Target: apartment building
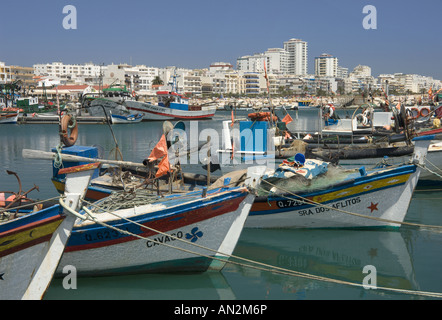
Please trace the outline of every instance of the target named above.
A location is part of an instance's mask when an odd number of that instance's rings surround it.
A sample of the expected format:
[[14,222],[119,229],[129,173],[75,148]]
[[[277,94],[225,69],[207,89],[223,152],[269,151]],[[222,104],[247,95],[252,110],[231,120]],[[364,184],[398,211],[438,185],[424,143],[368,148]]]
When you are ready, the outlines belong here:
[[11,81],[10,76],[10,67],[5,65],[5,63],[0,61],[0,83],[4,83],[3,84],[8,82]]
[[273,74],[285,75],[289,73],[288,63],[289,61],[289,53],[285,49],[279,48],[269,48],[264,54],[266,58],[267,68],[268,73]]
[[288,74],[297,75],[303,76],[308,74],[308,46],[307,42],[299,39],[292,38],[284,43],[284,48],[288,53]]
[[320,56],[315,58],[315,76],[320,77],[331,77],[336,78],[338,74],[338,58],[335,57],[329,54],[324,53]]

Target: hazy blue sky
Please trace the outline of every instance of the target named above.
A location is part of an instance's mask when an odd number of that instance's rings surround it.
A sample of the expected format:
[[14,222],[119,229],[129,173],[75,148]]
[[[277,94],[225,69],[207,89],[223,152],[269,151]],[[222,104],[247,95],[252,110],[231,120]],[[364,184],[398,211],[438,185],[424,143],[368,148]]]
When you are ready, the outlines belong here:
[[[220,1],[206,0],[155,0],[106,0],[58,0],[10,1],[0,0],[0,60],[9,65],[20,65],[31,66],[36,63],[60,61],[67,63],[129,63],[160,67],[173,65],[190,68],[204,68],[217,61],[230,62],[236,66],[236,60],[239,56],[261,52],[274,47],[283,47],[283,42],[291,38],[298,38],[308,42],[309,73],[314,73],[314,57],[326,52],[339,58],[339,64],[352,70],[357,64],[370,65],[373,74],[402,72],[422,74],[442,79],[441,57],[442,53],[442,0],[363,0],[224,0]],[[64,5],[74,5],[77,10],[77,30],[64,30],[62,23],[65,16],[62,12]],[[365,30],[361,24],[365,16],[362,11],[365,5],[374,5],[377,10],[377,30]]]

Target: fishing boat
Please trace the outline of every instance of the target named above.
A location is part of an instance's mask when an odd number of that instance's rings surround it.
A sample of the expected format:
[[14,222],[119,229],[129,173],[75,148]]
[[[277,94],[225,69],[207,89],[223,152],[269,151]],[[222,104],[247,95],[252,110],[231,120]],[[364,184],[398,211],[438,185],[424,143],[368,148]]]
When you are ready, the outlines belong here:
[[110,113],[112,124],[125,124],[138,123],[142,121],[143,117],[143,115],[141,114],[135,114],[123,115],[113,114],[110,110]]
[[20,111],[16,111],[16,113],[6,113],[0,112],[0,124],[16,124],[18,120],[19,112]]
[[[419,186],[436,186],[442,184],[442,141],[438,140],[433,140],[429,146],[427,156],[426,154],[424,170],[421,170],[418,183]],[[347,158],[340,157],[339,162],[340,166],[347,168],[356,168],[362,166],[368,166],[372,167],[381,166],[387,167],[388,166],[401,164],[406,162],[411,157],[407,154],[395,154],[391,153],[390,155],[380,156]],[[408,147],[403,147],[402,149],[408,148],[411,152],[415,149],[413,145]]]
[[143,113],[143,120],[171,120],[175,119],[180,120],[199,120],[212,118],[215,114],[217,109],[216,105],[189,105],[189,98],[186,97],[178,92],[176,82],[176,77],[174,77],[171,91],[157,91],[157,104],[153,104],[145,102],[130,100],[126,101],[125,104],[128,110],[137,113]]
[[[77,274],[92,276],[150,272],[202,272],[210,270],[221,270],[235,247],[255,197],[248,188],[256,184],[261,175],[251,167],[243,186],[230,187],[227,179],[219,187],[163,196],[159,196],[147,189],[139,188],[132,191],[107,192],[109,196],[95,202],[77,213],[80,216],[89,215],[97,219],[80,221],[75,225],[58,270],[59,275],[65,265],[75,265]],[[62,154],[66,168],[78,161],[92,162],[96,159]],[[29,150],[24,150],[28,157],[48,159],[45,153],[36,153]],[[75,146],[84,153],[91,153],[88,147]],[[129,162],[119,161],[120,165],[129,165]],[[113,162],[110,160],[97,160],[103,163]],[[97,170],[93,176],[98,176]]]
[[89,92],[87,89],[83,94],[81,100],[82,108],[85,108],[88,112],[89,116],[96,117],[108,117],[112,114],[115,119],[116,123],[121,123],[126,122],[127,119],[139,119],[138,112],[132,112],[127,108],[126,103],[135,99],[135,93],[128,90],[126,86],[114,85],[102,90],[102,97],[96,92]]
[[185,120],[192,120],[211,119],[215,114],[216,110],[216,106],[196,106],[189,105],[188,98],[174,91],[157,91],[158,103],[155,105],[150,103],[138,101],[127,101],[126,104],[128,109],[134,112],[139,112],[143,114],[143,120],[170,120],[174,119]]
[[[91,220],[76,224],[57,271],[60,275],[65,265],[74,265],[80,276],[96,276],[141,273],[190,272],[218,271],[222,269],[237,243],[255,196],[243,188],[222,188],[209,191],[205,194],[198,192],[189,193],[177,196],[169,196],[162,199],[151,198],[150,204],[145,198],[137,205],[120,206],[114,209],[105,207],[115,202],[111,196],[94,203],[95,212],[93,214],[100,217],[100,225]],[[120,194],[120,205],[125,194]]]
[[[26,214],[14,219],[12,215],[0,224],[0,281],[1,285],[0,300],[8,300],[29,299],[34,300],[42,298],[50,283],[64,250],[77,217],[69,214],[57,204],[48,208]],[[89,164],[85,166],[62,169],[62,173],[67,175],[65,197],[68,208],[78,210],[79,201],[84,194],[85,189],[89,182],[92,170],[96,169],[99,164]],[[2,212],[2,218],[6,213]]]
[[[314,163],[298,161],[302,166],[293,168],[278,168],[274,173],[263,178],[261,185],[263,188],[253,204],[249,217],[246,222],[246,227],[255,228],[346,228],[369,227],[399,227],[404,220],[410,201],[418,180],[432,137],[420,137],[414,138],[415,146],[413,156],[409,163],[370,171],[366,171],[364,167],[353,170],[324,170],[323,162],[319,165]],[[318,172],[314,179],[311,178],[314,172]],[[312,166],[305,168],[305,163]]]

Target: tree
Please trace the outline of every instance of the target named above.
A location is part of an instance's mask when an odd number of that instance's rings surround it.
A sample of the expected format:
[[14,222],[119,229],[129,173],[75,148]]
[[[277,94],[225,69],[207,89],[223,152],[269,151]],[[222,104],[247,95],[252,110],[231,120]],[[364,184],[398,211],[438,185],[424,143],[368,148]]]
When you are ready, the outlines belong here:
[[163,82],[159,76],[156,76],[152,82],[152,85],[161,85],[165,84]]

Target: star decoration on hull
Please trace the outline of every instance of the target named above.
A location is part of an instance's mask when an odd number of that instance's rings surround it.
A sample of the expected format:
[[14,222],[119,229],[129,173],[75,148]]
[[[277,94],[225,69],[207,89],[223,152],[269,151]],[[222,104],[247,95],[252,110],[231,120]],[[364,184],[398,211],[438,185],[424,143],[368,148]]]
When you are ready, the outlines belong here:
[[371,205],[368,207],[367,208],[371,210],[371,214],[374,210],[378,210],[377,205],[378,207],[378,203],[375,203],[375,204],[371,202]]

